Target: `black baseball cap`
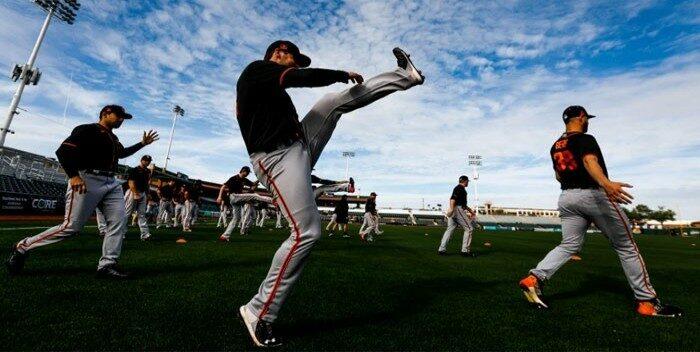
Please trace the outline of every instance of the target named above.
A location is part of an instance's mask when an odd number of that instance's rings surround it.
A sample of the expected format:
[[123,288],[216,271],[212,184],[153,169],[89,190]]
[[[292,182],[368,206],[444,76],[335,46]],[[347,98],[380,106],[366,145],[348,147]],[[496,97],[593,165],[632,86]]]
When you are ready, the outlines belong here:
[[571,118],[579,117],[582,111],[589,119],[595,117],[595,115],[592,115],[588,114],[586,110],[582,106],[575,105],[571,106],[570,106],[565,109],[562,115],[564,122],[566,122]]
[[101,110],[99,115],[100,119],[102,115],[106,113],[115,113],[116,115],[125,119],[131,119],[132,115],[126,112],[126,111],[122,106],[118,105],[105,105]]
[[142,160],[152,161],[152,157],[149,155],[143,155],[141,159]]
[[301,67],[307,67],[311,64],[311,59],[307,56],[301,53],[298,47],[293,43],[289,41],[283,40],[279,40],[270,44],[267,49],[263,60],[269,60],[271,57],[275,49],[279,48],[287,51],[292,54],[296,63]]
[[373,192],[372,193],[371,191],[370,196],[377,196],[377,193]]

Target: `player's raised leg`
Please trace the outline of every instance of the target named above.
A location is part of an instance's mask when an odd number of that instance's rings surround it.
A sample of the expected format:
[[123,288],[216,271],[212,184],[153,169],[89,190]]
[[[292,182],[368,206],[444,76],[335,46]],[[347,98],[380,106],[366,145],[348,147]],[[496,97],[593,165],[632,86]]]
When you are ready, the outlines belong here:
[[395,48],[393,52],[397,60],[398,68],[393,71],[383,73],[369,79],[361,84],[355,85],[338,93],[330,93],[325,95],[314,105],[301,122],[310,152],[312,168],[314,166],[332,135],[338,121],[343,114],[348,113],[370,104],[396,91],[405,90],[423,83],[424,77],[411,61],[408,54],[399,48]]

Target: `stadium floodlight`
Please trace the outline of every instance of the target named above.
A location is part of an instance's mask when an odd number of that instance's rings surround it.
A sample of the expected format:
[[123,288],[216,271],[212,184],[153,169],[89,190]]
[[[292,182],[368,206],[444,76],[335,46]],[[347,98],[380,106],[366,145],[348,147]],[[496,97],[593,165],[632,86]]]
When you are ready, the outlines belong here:
[[472,178],[474,186],[475,194],[475,211],[478,215],[479,207],[479,200],[477,182],[479,178],[478,167],[482,166],[483,159],[481,155],[473,154],[468,154],[468,165],[472,166],[473,172],[473,176]]
[[185,112],[186,111],[179,106],[180,105],[175,105],[175,106],[172,111],[173,113],[173,121],[170,134],[168,147],[167,149],[165,161],[163,169],[164,173],[166,171],[168,163],[170,157],[169,157],[171,149],[176,122],[178,116],[184,116]]
[[346,158],[346,163],[345,178],[346,180],[349,179],[349,159],[355,157],[355,152],[353,151],[344,151],[342,154],[342,156]]
[[34,0],[35,3],[47,12],[47,14],[29,58],[28,62],[23,66],[17,65],[13,68],[11,79],[15,81],[19,80],[19,84],[13,98],[6,118],[0,131],[0,151],[3,148],[7,133],[15,133],[9,129],[14,115],[18,114],[17,109],[24,89],[27,84],[37,85],[41,77],[41,72],[33,67],[40,47],[46,34],[47,30],[52,18],[55,18],[70,25],[74,23],[80,4],[77,0]]

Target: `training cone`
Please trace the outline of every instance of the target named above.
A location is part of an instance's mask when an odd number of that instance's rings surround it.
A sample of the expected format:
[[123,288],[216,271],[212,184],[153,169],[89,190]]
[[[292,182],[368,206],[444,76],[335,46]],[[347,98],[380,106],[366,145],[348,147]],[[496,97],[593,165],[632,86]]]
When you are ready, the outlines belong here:
[[176,241],[176,243],[181,244],[183,244],[188,243],[186,242],[188,241],[183,238],[178,238]]
[[484,242],[483,246],[484,245],[486,247],[490,247],[493,245],[489,242]]
[[572,255],[570,259],[572,261],[579,261],[583,259],[580,256],[576,255]]

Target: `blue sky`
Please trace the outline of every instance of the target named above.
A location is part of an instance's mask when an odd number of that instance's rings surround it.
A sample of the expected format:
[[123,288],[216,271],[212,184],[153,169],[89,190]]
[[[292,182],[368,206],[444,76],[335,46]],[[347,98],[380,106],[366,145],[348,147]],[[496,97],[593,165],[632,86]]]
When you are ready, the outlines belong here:
[[[260,58],[269,42],[282,38],[296,42],[314,61],[312,66],[350,70],[369,76],[394,68],[393,46],[405,48],[427,77],[426,85],[392,95],[367,108],[344,116],[317,167],[318,176],[342,179],[345,168],[342,150],[357,151],[349,169],[363,193],[379,192],[379,206],[419,206],[423,203],[445,203],[458,175],[471,172],[466,163],[467,154],[476,153],[485,157],[479,181],[480,200],[504,206],[555,207],[558,194],[547,151],[562,129],[561,112],[568,105],[581,104],[600,117],[592,121],[590,132],[598,138],[613,179],[633,183],[637,202],[674,208],[682,217],[700,219],[700,115],[700,5],[694,1],[574,2],[493,1],[423,1],[273,2],[202,0],[198,1],[85,1],[74,26],[52,23],[37,63],[44,74],[40,85],[26,88],[21,105],[26,110],[12,124],[17,133],[8,137],[8,145],[50,156],[73,126],[94,121],[101,105],[120,102],[137,117],[117,131],[123,142],[135,141],[143,129],[159,129],[163,139],[145,150],[161,166],[166,152],[172,106],[179,103],[188,113],[178,122],[170,167],[195,177],[221,182],[248,161],[233,113],[236,79],[247,63]],[[26,61],[45,14],[29,0],[8,0],[0,3],[0,64],[9,72],[12,65]],[[346,88],[341,84],[321,89],[289,90],[301,116],[322,94]],[[16,85],[0,79],[0,105],[8,106]],[[136,156],[123,161],[134,165]]]

